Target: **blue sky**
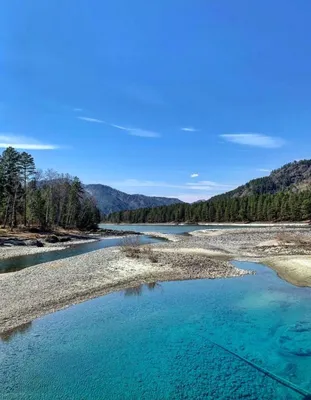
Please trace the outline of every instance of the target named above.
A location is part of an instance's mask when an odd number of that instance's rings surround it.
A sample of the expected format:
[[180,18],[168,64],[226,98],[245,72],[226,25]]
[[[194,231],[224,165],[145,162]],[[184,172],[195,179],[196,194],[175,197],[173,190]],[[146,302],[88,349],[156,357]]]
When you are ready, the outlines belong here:
[[86,183],[104,183],[126,192],[178,197],[186,201],[195,201],[230,189],[252,178],[261,176],[289,161],[310,158],[311,96],[311,2],[307,0],[233,0],[130,0],[101,1],[97,0],[11,0],[2,4],[0,19],[0,49],[1,53],[0,76],[0,147],[4,148],[10,144],[34,154],[38,168],[49,168],[79,176]]

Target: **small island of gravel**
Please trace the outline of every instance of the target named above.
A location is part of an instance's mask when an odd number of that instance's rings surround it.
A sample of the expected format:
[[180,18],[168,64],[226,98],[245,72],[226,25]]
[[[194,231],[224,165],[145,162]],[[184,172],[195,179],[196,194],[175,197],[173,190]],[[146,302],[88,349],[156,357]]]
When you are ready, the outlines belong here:
[[[124,241],[124,246],[98,250],[85,254],[34,266],[17,272],[0,275],[0,288],[2,295],[0,301],[0,333],[8,331],[29,322],[33,319],[77,303],[115,291],[151,282],[189,279],[240,277],[253,272],[235,268],[230,260],[240,260],[262,262],[276,269],[282,277],[297,284],[311,286],[311,280],[305,275],[294,279],[292,269],[288,263],[295,255],[295,260],[305,259],[303,265],[305,269],[310,268],[311,254],[311,232],[309,228],[277,227],[260,228],[224,229],[195,231],[188,235],[165,235],[166,241],[157,244],[140,246],[138,236],[128,236],[134,240]],[[146,235],[155,236],[160,234],[152,232]],[[287,261],[287,272],[284,266]]]
[[0,301],[0,333],[7,331],[38,317],[76,303],[112,292],[145,283],[159,281],[242,276],[250,272],[236,268],[224,258],[218,260],[208,259],[203,255],[198,255],[178,253],[156,252],[156,259],[153,252],[150,253],[149,247],[142,247],[135,256],[130,256],[123,249],[103,249],[89,253],[65,259],[38,265],[17,272],[0,275],[0,288],[2,295]]

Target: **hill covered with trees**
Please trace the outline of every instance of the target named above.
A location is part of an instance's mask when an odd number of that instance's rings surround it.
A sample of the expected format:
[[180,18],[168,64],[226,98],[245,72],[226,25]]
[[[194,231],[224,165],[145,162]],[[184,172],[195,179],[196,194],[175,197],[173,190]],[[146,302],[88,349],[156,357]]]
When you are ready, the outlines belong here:
[[110,214],[107,218],[108,221],[116,223],[135,223],[196,222],[243,222],[266,221],[298,221],[311,219],[311,159],[287,164],[281,168],[273,171],[269,176],[253,180],[229,192],[214,197],[207,201],[198,202],[193,204],[178,204],[165,207],[147,208]]
[[179,203],[182,203],[182,201],[176,198],[156,197],[152,196],[148,196],[137,194],[128,194],[118,190],[112,188],[112,187],[100,184],[90,184],[85,186],[86,191],[90,193],[95,200],[102,214],[107,214],[118,211],[128,210],[132,210],[140,208],[154,207]]
[[276,193],[289,190],[295,192],[308,188],[311,188],[311,160],[303,160],[299,161],[295,161],[287,164],[282,167],[271,172],[270,176],[255,179],[250,181],[244,185],[240,186],[237,188],[224,194],[215,197],[213,198],[230,197],[239,197],[266,194],[276,194]]
[[52,170],[44,172],[36,169],[34,159],[29,153],[16,151],[14,148],[10,147],[4,150],[0,158],[0,224],[4,227],[16,228],[18,225],[31,226],[38,226],[44,229],[56,227],[86,229],[94,228],[100,220],[100,212],[93,198],[85,191],[82,182],[76,177],[72,177],[67,174],[60,174]]

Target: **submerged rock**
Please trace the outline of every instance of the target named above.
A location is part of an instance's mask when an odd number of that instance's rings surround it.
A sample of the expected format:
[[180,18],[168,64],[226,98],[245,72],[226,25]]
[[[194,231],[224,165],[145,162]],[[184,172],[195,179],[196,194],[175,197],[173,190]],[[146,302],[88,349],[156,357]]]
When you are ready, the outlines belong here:
[[49,236],[44,240],[48,243],[57,243],[59,242],[59,238],[55,235],[51,235]]
[[28,240],[26,243],[27,246],[33,246],[40,247],[44,247],[44,244],[39,240]]
[[300,356],[311,356],[311,322],[306,321],[302,321],[290,326],[289,326],[279,338],[279,343],[280,349],[282,353]]

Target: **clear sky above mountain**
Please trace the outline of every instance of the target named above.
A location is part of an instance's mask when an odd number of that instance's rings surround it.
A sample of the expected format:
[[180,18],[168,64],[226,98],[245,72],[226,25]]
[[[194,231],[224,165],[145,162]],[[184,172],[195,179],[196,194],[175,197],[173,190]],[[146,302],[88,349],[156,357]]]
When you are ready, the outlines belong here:
[[1,50],[0,99],[0,147],[4,148],[11,144],[20,149],[26,149],[33,154],[39,168],[51,168],[78,176],[86,183],[103,183],[127,192],[178,197],[189,202],[226,191],[250,179],[267,174],[270,170],[295,159],[310,158],[311,94],[311,2],[306,0],[285,1],[225,0],[130,0],[98,1],[90,0],[11,0],[2,3],[0,19]]

